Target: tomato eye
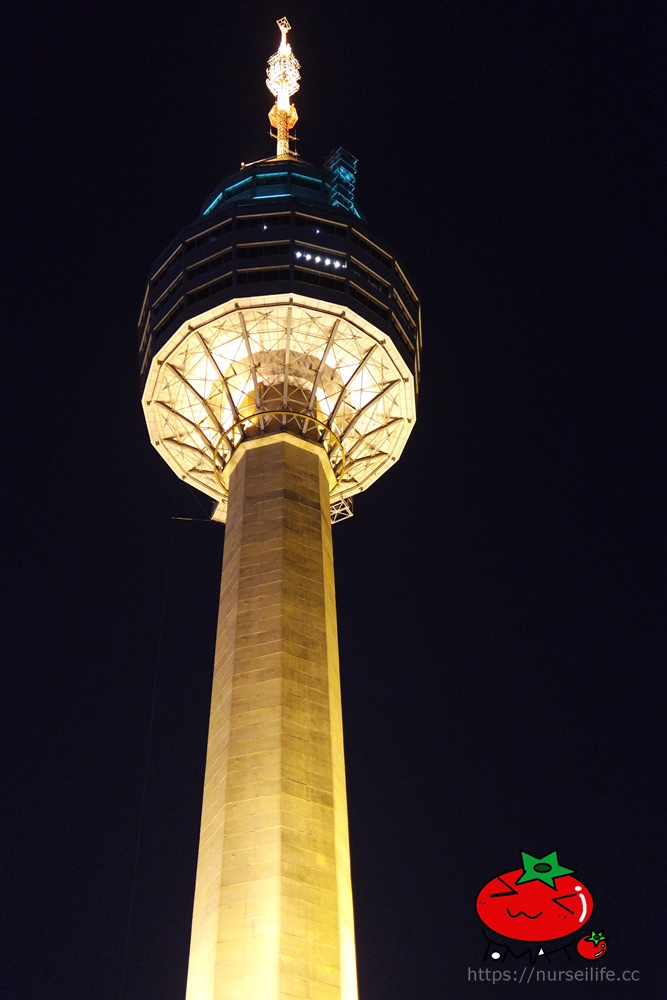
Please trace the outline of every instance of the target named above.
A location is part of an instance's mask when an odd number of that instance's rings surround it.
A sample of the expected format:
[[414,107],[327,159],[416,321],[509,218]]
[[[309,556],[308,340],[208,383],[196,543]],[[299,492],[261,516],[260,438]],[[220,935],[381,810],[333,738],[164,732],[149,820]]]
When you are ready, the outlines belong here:
[[497,881],[501,882],[505,886],[507,891],[503,891],[489,894],[490,898],[505,896],[511,895],[518,894],[518,890],[512,886],[501,877],[498,877]]
[[562,900],[572,898],[579,898],[577,893],[571,893],[566,895],[558,897],[553,897],[552,901],[570,913],[574,915],[575,911],[560,901]]

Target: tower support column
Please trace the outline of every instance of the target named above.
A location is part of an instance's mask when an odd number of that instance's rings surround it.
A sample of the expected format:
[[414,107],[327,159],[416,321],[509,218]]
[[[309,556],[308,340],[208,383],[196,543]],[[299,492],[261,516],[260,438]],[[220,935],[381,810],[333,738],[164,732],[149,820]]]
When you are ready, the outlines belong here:
[[324,448],[291,434],[279,433],[245,442],[229,464],[229,497],[187,990],[187,1000],[354,1000],[357,993],[332,545],[329,500],[331,470]]

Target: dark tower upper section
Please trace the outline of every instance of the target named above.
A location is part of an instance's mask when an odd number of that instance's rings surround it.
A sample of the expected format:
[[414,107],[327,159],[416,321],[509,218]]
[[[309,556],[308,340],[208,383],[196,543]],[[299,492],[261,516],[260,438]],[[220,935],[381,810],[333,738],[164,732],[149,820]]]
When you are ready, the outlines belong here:
[[325,169],[317,169],[293,154],[250,163],[222,183],[206,201],[198,219],[185,228],[156,261],[145,295],[139,325],[141,374],[145,377],[155,354],[184,322],[235,297],[301,293],[356,312],[389,336],[412,371],[418,390],[420,368],[421,328],[419,301],[394,255],[374,236],[359,214],[355,202],[356,159],[341,148],[329,156]]

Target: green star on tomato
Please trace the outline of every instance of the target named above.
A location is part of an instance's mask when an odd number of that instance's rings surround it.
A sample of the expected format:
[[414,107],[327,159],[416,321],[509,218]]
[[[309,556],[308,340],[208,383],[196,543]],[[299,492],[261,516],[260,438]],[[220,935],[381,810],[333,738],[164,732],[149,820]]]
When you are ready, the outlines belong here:
[[573,874],[574,870],[564,867],[559,863],[556,851],[549,853],[540,859],[522,851],[522,857],[524,868],[524,872],[518,880],[518,884],[538,880],[553,888],[555,887],[555,878],[560,876]]

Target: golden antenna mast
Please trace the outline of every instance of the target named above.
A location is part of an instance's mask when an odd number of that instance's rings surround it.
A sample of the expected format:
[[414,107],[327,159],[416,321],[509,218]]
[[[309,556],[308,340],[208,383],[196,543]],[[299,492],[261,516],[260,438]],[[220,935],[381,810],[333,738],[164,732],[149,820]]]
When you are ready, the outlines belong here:
[[291,47],[287,40],[287,33],[291,27],[287,19],[283,17],[276,22],[281,32],[281,41],[278,50],[268,60],[266,84],[276,100],[268,115],[271,126],[275,129],[277,140],[277,158],[291,156],[290,144],[290,132],[298,120],[298,116],[295,106],[290,101],[290,97],[299,90],[300,64],[293,54]]

